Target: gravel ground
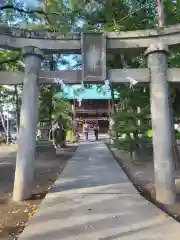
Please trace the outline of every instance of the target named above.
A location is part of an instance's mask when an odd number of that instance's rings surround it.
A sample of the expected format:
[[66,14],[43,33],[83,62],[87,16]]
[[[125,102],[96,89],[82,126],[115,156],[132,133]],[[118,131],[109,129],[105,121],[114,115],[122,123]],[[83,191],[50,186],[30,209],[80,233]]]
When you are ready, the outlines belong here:
[[1,144],[0,149],[0,239],[6,240],[13,239],[18,239],[19,234],[20,234],[27,223],[28,219],[31,219],[33,215],[36,211],[40,202],[45,196],[58,176],[63,170],[66,165],[67,161],[71,158],[75,151],[78,146],[70,145],[65,149],[58,150],[56,157],[52,152],[50,153],[45,153],[41,152],[39,156],[37,156],[35,173],[35,181],[32,198],[30,200],[19,203],[14,203],[11,199],[12,195],[14,175],[15,169],[15,164],[17,145],[2,146]]
[[119,164],[120,165],[141,194],[147,199],[155,204],[170,215],[179,222],[180,222],[180,170],[176,171],[175,176],[175,181],[177,198],[177,202],[173,205],[168,208],[168,209],[160,203],[156,202],[155,195],[154,174],[153,159],[146,161],[137,162],[133,162],[130,157],[129,153],[125,151],[116,149],[112,146],[108,144],[108,146],[115,158]]

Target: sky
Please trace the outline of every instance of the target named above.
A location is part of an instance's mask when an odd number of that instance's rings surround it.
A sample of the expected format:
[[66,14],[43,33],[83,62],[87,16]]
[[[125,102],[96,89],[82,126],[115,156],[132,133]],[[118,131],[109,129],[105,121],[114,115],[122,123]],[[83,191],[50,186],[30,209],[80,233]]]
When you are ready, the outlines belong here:
[[[13,3],[20,5],[22,4],[25,8],[26,7],[33,8],[38,6],[39,5],[37,0],[13,0]],[[10,0],[0,0],[0,6],[2,6],[7,4],[12,1]]]

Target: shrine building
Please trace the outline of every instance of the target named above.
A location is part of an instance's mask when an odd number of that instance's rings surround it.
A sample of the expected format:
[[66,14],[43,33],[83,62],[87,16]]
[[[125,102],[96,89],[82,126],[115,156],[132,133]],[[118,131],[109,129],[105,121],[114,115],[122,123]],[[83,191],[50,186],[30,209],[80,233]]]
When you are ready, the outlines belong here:
[[[109,88],[107,89],[102,88],[104,87],[98,87],[98,85],[93,84],[84,88],[80,85],[66,85],[63,89],[63,93],[62,91],[56,94],[55,96],[60,98],[64,98],[70,100],[73,109],[72,110],[76,122],[81,124],[83,121],[87,121],[89,124],[93,124],[94,122],[98,121],[101,133],[106,133],[108,132],[109,124],[109,117],[111,113],[112,105],[112,101],[111,92]],[[115,96],[115,104],[119,101],[116,93]]]

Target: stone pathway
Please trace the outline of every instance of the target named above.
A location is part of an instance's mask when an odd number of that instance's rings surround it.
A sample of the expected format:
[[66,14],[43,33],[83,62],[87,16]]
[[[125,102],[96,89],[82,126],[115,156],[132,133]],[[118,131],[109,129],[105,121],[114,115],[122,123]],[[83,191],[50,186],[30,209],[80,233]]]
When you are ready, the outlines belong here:
[[36,214],[20,236],[18,240],[112,240],[116,239],[125,240],[171,240],[179,240],[180,232],[180,224],[178,223],[155,206],[143,198],[137,191],[119,166],[113,158],[111,154],[103,142],[85,142],[80,144],[78,149],[54,185],[52,191],[45,198]]

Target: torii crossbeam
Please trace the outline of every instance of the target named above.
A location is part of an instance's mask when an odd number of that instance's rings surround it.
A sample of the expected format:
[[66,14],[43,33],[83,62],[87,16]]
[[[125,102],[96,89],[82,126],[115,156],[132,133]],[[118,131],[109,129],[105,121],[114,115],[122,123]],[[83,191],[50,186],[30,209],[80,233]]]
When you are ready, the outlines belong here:
[[[40,71],[39,74],[38,78],[39,84],[46,85],[52,85],[50,84],[56,85],[54,84],[59,85],[62,79],[65,85],[66,84],[78,84],[82,83],[83,78],[82,77],[82,70],[61,70],[57,71]],[[143,83],[147,83],[150,82],[150,78],[149,69],[147,68],[141,68],[139,69],[111,69],[107,71],[107,77],[110,83],[117,84],[128,82],[130,77],[136,80],[140,83],[145,82]],[[5,72],[1,71],[0,74],[0,85],[18,85],[23,83],[24,81],[24,73],[22,72]],[[178,68],[170,68],[167,72],[167,76],[168,82],[171,82],[176,83],[180,81],[180,69]],[[90,82],[96,84],[97,82],[96,78]],[[104,84],[103,80],[100,83]]]

